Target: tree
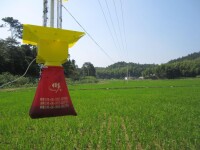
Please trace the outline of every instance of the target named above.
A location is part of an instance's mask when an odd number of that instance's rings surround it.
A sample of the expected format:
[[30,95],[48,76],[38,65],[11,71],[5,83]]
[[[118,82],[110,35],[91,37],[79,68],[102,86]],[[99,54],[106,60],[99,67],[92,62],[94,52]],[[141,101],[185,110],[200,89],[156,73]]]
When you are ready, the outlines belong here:
[[5,24],[0,25],[0,27],[4,27],[9,26],[9,31],[11,31],[11,38],[18,38],[22,39],[22,33],[23,27],[21,23],[17,20],[12,17],[6,17],[2,19],[5,23]]
[[69,58],[67,62],[63,64],[64,70],[64,74],[65,72],[66,77],[71,78],[73,80],[78,80],[79,79],[79,75],[78,66],[74,63],[76,63],[75,60],[72,59],[71,61]]
[[[36,56],[36,48],[32,46],[28,45],[19,45],[19,43],[15,40],[17,39],[8,38],[4,40],[0,40],[0,73],[7,72],[9,72],[15,75],[22,75],[25,71],[27,68],[29,64]],[[37,64],[34,62],[30,67],[27,73],[27,75],[32,76],[38,75],[38,71],[39,72]]]
[[81,70],[83,76],[96,76],[96,71],[92,63],[88,62],[85,62],[82,67]]

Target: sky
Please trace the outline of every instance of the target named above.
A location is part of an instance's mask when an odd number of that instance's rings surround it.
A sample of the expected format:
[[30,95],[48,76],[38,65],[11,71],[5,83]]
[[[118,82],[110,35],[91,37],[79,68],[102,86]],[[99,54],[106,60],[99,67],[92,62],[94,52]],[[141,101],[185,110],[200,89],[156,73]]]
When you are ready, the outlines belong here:
[[[76,63],[81,68],[84,62],[91,62],[96,67],[105,67],[110,65],[119,61],[131,62],[143,64],[159,64],[166,63],[171,60],[196,52],[200,52],[200,0],[70,0],[67,2],[62,3],[71,13],[92,37],[103,49],[101,49],[86,35],[79,40],[74,47],[69,49],[70,58],[75,59]],[[0,18],[11,17],[18,20],[23,24],[42,25],[43,5],[43,0],[1,0],[0,5]],[[66,11],[67,10],[63,9],[63,29],[79,31],[83,31],[83,30]],[[12,34],[8,30],[8,28],[0,28],[0,38],[4,39]],[[0,24],[2,24],[3,20],[0,20]],[[103,51],[104,51],[108,54],[106,55]],[[102,12],[103,8],[104,15]]]

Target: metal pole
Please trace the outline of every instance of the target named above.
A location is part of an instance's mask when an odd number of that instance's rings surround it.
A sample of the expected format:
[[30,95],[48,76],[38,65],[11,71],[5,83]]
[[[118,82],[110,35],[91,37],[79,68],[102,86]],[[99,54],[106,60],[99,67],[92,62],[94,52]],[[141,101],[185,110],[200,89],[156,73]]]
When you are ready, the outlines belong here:
[[50,17],[50,27],[54,27],[54,0],[51,0],[51,10],[50,14],[51,12]]
[[62,0],[57,0],[57,28],[62,28]]
[[59,23],[60,23],[59,27],[62,28],[62,0],[60,0],[60,19],[59,17],[60,21]]
[[60,12],[59,8],[60,10],[60,0],[57,0],[57,28],[59,28],[59,22]]
[[127,63],[127,83],[129,79],[129,74],[128,65]]
[[48,0],[43,0],[43,26],[45,26],[46,28],[47,24],[47,21],[48,17],[47,19],[48,7],[47,6]]

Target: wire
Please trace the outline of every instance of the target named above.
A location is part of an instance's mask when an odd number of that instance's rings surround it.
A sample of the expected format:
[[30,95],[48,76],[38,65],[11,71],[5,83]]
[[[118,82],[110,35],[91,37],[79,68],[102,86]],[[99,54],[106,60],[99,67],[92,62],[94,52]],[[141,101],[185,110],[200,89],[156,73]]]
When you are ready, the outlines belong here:
[[117,9],[116,5],[115,0],[113,0],[114,8],[115,8],[115,12],[117,20],[119,31],[121,41],[122,45],[122,52],[124,50],[124,46],[122,36],[120,25],[119,21],[118,12],[117,14]]
[[106,52],[94,39],[86,30],[78,21],[69,11],[63,4],[62,6],[69,14],[76,22],[84,31],[89,37],[100,49],[112,62],[115,62]]
[[104,11],[102,6],[100,2],[100,0],[98,0],[98,2],[100,6],[102,13],[106,22],[106,24],[107,26],[113,41],[116,48],[116,49],[120,49],[117,47],[116,41],[115,43],[114,37],[112,33],[111,29],[109,25]]
[[113,30],[117,40],[117,42],[119,46],[119,47],[121,51],[121,45],[120,47],[118,36],[116,31],[115,28],[112,18],[110,10],[108,5],[107,0],[105,0],[106,6],[109,14],[109,18],[110,18]]
[[35,57],[30,63],[27,68],[23,75],[12,81],[6,83],[0,86],[0,88],[3,88],[5,86],[17,81],[26,75],[27,72],[32,64],[36,59]]
[[[124,15],[122,3],[122,0],[120,0],[121,9],[122,17],[122,24],[124,36],[125,47],[124,47],[127,53],[127,57],[128,57],[127,43],[126,37],[125,26]],[[127,58],[127,59],[128,59],[129,58]]]
[[[123,9],[122,0],[120,0],[121,9],[122,19],[122,24],[124,36],[124,40],[125,44],[124,42],[125,46],[125,48],[124,46],[127,56],[127,60],[129,60],[128,57],[129,57],[127,47],[127,43],[126,36],[125,27],[124,14]],[[127,79],[130,79],[129,78],[129,71],[128,62],[127,64]],[[127,81],[128,81],[129,80],[127,80]]]

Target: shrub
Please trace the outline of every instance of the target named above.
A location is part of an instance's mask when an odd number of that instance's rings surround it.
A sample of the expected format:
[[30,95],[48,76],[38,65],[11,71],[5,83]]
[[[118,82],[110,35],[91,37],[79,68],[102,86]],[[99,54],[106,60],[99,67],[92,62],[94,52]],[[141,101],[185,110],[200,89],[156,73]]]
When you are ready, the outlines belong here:
[[80,78],[80,79],[75,81],[70,78],[67,78],[66,80],[67,84],[77,84],[90,83],[98,83],[99,82],[97,78],[93,76],[85,76],[87,77]]
[[98,81],[96,77],[92,76],[87,76],[83,78],[80,78],[82,79],[78,82],[83,83],[98,83]]
[[[2,88],[14,87],[29,86],[27,85],[31,86],[35,85],[36,81],[36,79],[25,77],[21,77],[17,75],[13,75],[8,72],[2,72],[4,73],[0,74],[0,86],[6,84],[8,85],[6,85]],[[11,83],[9,84],[6,83]]]

